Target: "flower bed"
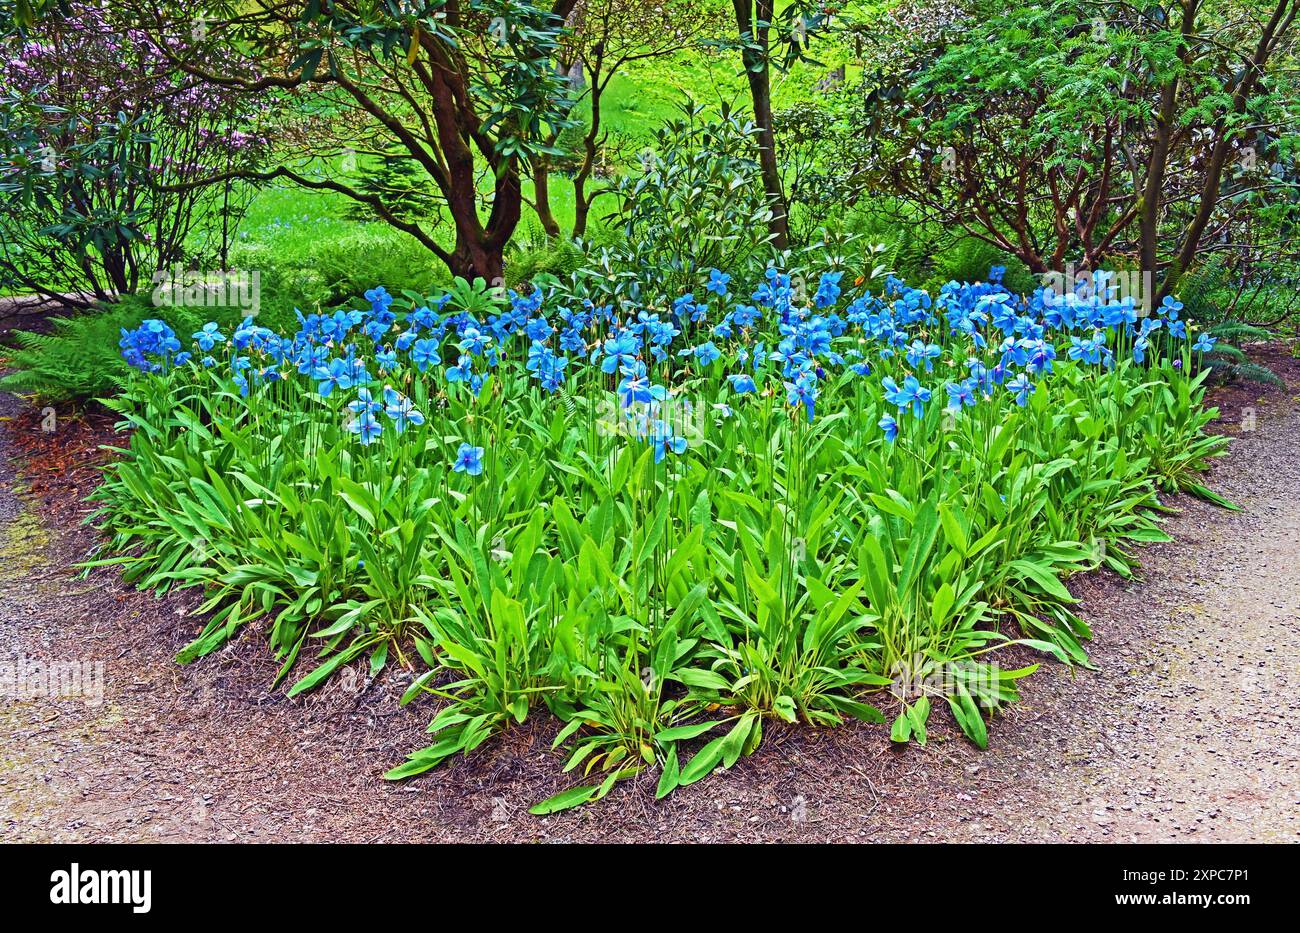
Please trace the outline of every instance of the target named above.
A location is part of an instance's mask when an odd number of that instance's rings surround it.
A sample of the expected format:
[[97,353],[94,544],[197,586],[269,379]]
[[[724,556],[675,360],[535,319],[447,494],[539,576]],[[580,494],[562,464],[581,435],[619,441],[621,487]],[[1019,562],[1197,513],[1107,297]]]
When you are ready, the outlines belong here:
[[383,288],[367,293],[370,309],[302,318],[299,333],[282,336],[247,321],[230,335],[210,324],[184,343],[158,320],[122,335],[123,354],[142,371],[115,404],[134,433],[97,494],[115,562],[141,587],[203,586],[206,624],[181,661],[210,653],[250,621],[262,618],[292,695],[319,685],[342,665],[364,657],[372,673],[395,663],[413,675],[405,701],[429,692],[442,699],[429,744],[389,773],[394,779],[425,771],[545,707],[564,723],[557,740],[582,781],[534,809],[544,813],[604,796],[619,779],[654,770],[662,796],[756,749],[768,718],[819,725],[892,717],[891,738],[922,743],[936,702],[977,745],[987,742],[986,717],[1017,697],[1016,683],[1035,668],[1001,669],[996,650],[1020,642],[1066,663],[1086,663],[1087,627],[1071,610],[1065,575],[1104,565],[1127,575],[1132,543],[1166,539],[1152,518],[1160,488],[1214,497],[1195,477],[1221,443],[1205,435],[1197,361],[1208,340],[1191,341],[1173,300],[1145,318],[1129,300],[1010,294],[998,281],[947,285],[936,298],[889,278],[881,295],[843,293],[839,274],[826,273],[810,297],[772,268],[742,296],[719,270],[669,306],[624,314],[543,288],[502,300],[467,286],[399,312]]

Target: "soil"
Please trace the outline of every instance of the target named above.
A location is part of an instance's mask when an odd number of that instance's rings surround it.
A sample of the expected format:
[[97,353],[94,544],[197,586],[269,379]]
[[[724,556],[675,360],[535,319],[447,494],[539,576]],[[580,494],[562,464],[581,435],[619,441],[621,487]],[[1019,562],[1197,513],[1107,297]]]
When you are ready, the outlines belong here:
[[395,785],[380,774],[423,743],[430,705],[398,706],[404,682],[386,673],[372,683],[360,669],[345,671],[315,693],[291,700],[269,686],[277,669],[255,630],[200,662],[181,667],[172,658],[197,631],[190,593],[158,597],[135,590],[112,568],[76,571],[100,542],[95,530],[82,526],[98,443],[111,442],[111,419],[101,413],[63,421],[52,435],[16,398],[0,400],[0,506],[0,666],[80,663],[86,697],[0,696],[0,839],[8,841],[1020,841],[1300,841],[1300,486],[1300,366],[1283,347],[1258,347],[1251,354],[1286,377],[1287,390],[1246,384],[1221,387],[1218,430],[1232,437],[1230,454],[1215,464],[1206,483],[1245,508],[1236,513],[1183,496],[1169,498],[1171,542],[1144,549],[1140,581],[1099,573],[1069,580],[1094,631],[1091,671],[1048,664],[1026,682],[1021,701],[990,725],[990,748],[981,752],[962,739],[945,712],[935,717],[927,746],[892,747],[881,727],[847,726],[829,731],[771,726],[757,754],[657,803],[651,779],[616,789],[605,803],[539,819],[526,808],[569,785],[550,746],[556,726],[544,716],[421,778]]
[[71,293],[61,296],[62,300],[29,295],[19,296],[0,295],[0,343],[6,343],[10,341],[12,331],[18,330],[49,333],[55,319],[76,313],[76,306],[67,302],[79,297]]

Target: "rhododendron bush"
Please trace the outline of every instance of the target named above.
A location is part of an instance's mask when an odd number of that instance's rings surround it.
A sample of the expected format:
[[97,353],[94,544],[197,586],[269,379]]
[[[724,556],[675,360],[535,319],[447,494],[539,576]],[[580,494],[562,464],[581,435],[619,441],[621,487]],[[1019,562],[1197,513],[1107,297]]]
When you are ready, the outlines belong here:
[[[171,56],[181,49],[204,49],[209,40],[203,28],[187,24],[162,45],[118,16],[110,4],[73,4],[65,15],[46,18],[20,37],[11,35],[0,60],[0,230],[0,287],[46,294],[71,293],[74,304],[129,293],[148,285],[156,272],[180,262],[219,259],[241,202],[231,187],[199,185],[204,179],[258,162],[268,145],[261,125],[272,107],[271,97],[242,94],[188,77],[173,67]],[[213,48],[206,53],[230,61],[232,52]]]

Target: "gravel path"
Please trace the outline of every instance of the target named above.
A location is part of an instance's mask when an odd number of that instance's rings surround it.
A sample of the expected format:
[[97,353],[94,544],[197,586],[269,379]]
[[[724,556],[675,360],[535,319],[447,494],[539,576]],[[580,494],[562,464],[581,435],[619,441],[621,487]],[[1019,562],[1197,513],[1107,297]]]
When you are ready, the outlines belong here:
[[[492,743],[475,756],[403,785],[386,784],[378,775],[422,740],[429,707],[398,708],[399,682],[344,675],[313,695],[292,701],[266,689],[276,670],[255,634],[186,669],[170,659],[194,632],[187,595],[158,598],[129,589],[109,570],[74,578],[71,567],[96,543],[92,533],[55,522],[21,487],[8,456],[0,456],[0,663],[104,662],[103,698],[0,698],[0,839],[34,841],[474,841],[871,841],[1173,840],[1296,841],[1300,838],[1300,720],[1296,660],[1300,655],[1300,406],[1295,385],[1259,404],[1256,431],[1241,431],[1239,417],[1223,427],[1235,436],[1231,455],[1215,466],[1209,483],[1247,508],[1236,514],[1181,497],[1167,527],[1177,541],[1145,550],[1142,583],[1099,574],[1070,582],[1095,630],[1092,672],[1051,666],[1030,679],[1021,703],[990,726],[991,748],[982,753],[958,737],[951,723],[936,722],[927,748],[893,749],[883,728],[847,727],[829,732],[773,727],[759,752],[730,770],[656,804],[652,782],[617,791],[606,804],[542,819],[528,816],[526,807],[567,785],[549,748],[554,726],[543,718]],[[16,402],[0,398],[0,419],[15,414]]]
[[1177,540],[1144,553],[1144,582],[1125,585],[1112,577],[1094,576],[1071,588],[1084,599],[1085,615],[1098,631],[1097,671],[1037,702],[1051,706],[1052,742],[1042,735],[1035,744],[1036,794],[1021,826],[1002,821],[997,837],[1049,841],[1157,841],[1192,840],[1234,842],[1300,841],[1300,675],[1300,417],[1293,399],[1289,411],[1258,419],[1257,431],[1238,433],[1230,459],[1215,472],[1215,486],[1245,508],[1234,515],[1198,502],[1179,502],[1185,510],[1164,526]]

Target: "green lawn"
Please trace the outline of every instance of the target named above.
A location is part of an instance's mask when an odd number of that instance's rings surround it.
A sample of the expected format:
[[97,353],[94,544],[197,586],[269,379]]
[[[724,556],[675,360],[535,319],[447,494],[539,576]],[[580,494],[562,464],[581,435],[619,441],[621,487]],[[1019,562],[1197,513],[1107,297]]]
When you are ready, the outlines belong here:
[[[629,157],[653,141],[656,129],[680,114],[682,103],[690,99],[716,110],[725,105],[743,110],[749,107],[747,86],[735,55],[707,50],[636,63],[614,77],[602,101],[602,125],[610,132],[610,149]],[[345,239],[365,230],[366,239],[389,239],[394,243],[410,243],[410,238],[379,223],[368,223],[348,218],[350,201],[343,195],[327,192],[308,191],[289,184],[275,184],[259,189],[238,232],[239,246],[232,255],[233,260],[263,259],[271,250],[278,262],[286,265],[311,264],[323,241]],[[788,73],[774,73],[774,105],[782,108],[815,94],[815,85],[829,70],[846,60],[845,51],[828,42],[818,49],[823,65],[799,64]],[[551,207],[562,229],[571,229],[574,209],[572,188],[567,178],[557,174],[551,185]],[[520,240],[536,240],[542,231],[534,213],[526,207],[519,231]],[[328,166],[332,178],[357,180],[343,170],[340,157]],[[590,103],[584,98],[574,111],[584,122],[590,119]],[[598,224],[607,207],[598,202],[592,219]],[[525,182],[525,197],[532,201],[532,184]]]

